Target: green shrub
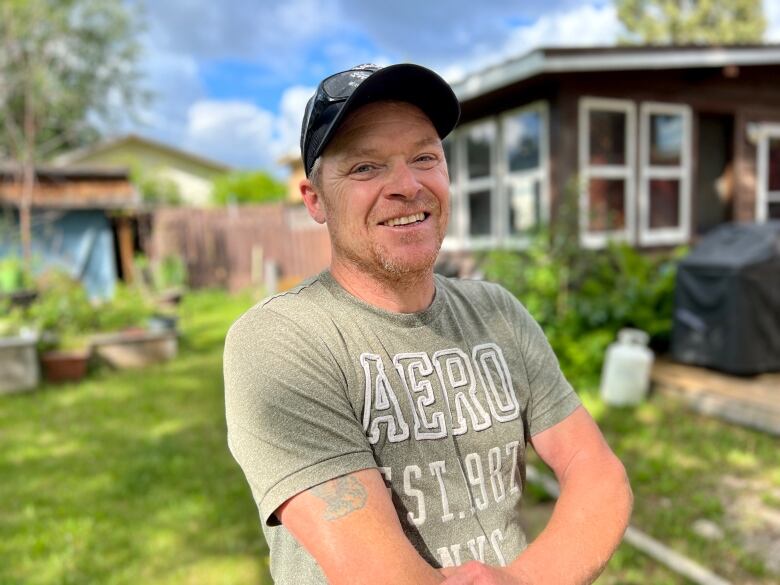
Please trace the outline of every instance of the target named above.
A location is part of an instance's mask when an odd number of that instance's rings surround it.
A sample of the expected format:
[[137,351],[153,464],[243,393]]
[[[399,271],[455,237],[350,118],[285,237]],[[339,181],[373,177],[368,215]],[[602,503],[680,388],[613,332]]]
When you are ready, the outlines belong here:
[[660,351],[667,347],[671,331],[676,261],[681,252],[652,256],[640,253],[629,245],[612,243],[604,250],[595,251],[582,249],[564,233],[553,237],[543,232],[522,253],[500,250],[488,253],[482,265],[486,278],[501,284],[518,297],[543,328],[555,351],[567,376],[583,383],[592,383],[598,379],[605,350],[622,327],[635,327],[650,333],[652,346]]
[[27,269],[23,260],[17,256],[10,255],[0,259],[0,293],[13,293],[22,290],[31,288],[33,281],[31,274]]
[[251,204],[264,203],[284,200],[287,195],[287,186],[264,171],[236,171],[222,176],[215,179],[213,190],[213,201],[219,205],[226,205],[231,203],[240,204]]
[[26,311],[26,316],[30,323],[43,334],[41,348],[46,349],[61,345],[63,340],[81,337],[87,332],[94,331],[96,326],[96,311],[82,284],[64,271],[56,270],[49,270],[38,279],[38,296]]
[[120,283],[118,283],[113,298],[98,305],[96,309],[96,327],[98,331],[114,331],[134,327],[144,327],[154,311],[154,307],[140,289]]
[[188,275],[186,265],[180,256],[172,255],[168,255],[160,262],[155,274],[156,287],[160,290],[177,287],[186,287]]

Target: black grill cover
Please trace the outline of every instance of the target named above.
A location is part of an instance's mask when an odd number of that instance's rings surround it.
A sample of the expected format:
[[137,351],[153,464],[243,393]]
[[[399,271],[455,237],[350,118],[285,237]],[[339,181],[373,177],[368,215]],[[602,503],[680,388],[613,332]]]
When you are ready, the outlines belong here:
[[672,356],[679,362],[706,366],[732,374],[747,375],[780,370],[780,220],[761,224],[725,224],[711,231],[678,266],[675,295],[675,310],[672,339]]

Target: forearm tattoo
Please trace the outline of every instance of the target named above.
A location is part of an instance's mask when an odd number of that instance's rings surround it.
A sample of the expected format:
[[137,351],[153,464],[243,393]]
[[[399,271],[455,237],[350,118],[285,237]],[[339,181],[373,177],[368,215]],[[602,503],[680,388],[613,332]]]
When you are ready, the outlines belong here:
[[324,515],[325,520],[335,520],[364,507],[367,499],[367,492],[361,483],[354,477],[347,475],[323,483],[312,488],[311,492],[326,503]]

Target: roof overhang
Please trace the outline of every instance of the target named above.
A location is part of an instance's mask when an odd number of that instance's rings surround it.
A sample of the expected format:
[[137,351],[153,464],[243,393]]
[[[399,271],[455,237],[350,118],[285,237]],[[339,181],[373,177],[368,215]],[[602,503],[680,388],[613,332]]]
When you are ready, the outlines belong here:
[[650,70],[700,68],[715,68],[729,66],[780,65],[780,45],[757,45],[740,47],[633,47],[542,49],[535,50],[519,58],[510,60],[475,73],[451,85],[460,101],[464,102],[498,89],[544,74],[628,70]]

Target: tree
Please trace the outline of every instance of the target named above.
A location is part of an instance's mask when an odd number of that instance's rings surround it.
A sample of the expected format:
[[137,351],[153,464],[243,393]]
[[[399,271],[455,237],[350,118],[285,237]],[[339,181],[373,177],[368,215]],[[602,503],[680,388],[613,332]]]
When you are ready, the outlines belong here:
[[214,182],[213,198],[216,203],[223,205],[230,203],[262,203],[281,200],[287,196],[287,187],[267,173],[262,171],[254,171],[252,172],[233,172],[217,178]]
[[761,43],[766,26],[761,0],[615,0],[619,19],[629,34],[621,40],[626,43],[669,44],[738,44]]
[[122,0],[3,0],[0,4],[0,134],[0,158],[7,157],[17,162],[22,184],[22,193],[19,205],[22,251],[27,262],[30,257],[30,209],[36,179],[35,166],[59,149],[81,144],[97,135],[97,124],[115,121],[132,110],[146,95],[138,89],[140,73],[137,65],[140,51],[137,37],[139,22],[128,11]]

